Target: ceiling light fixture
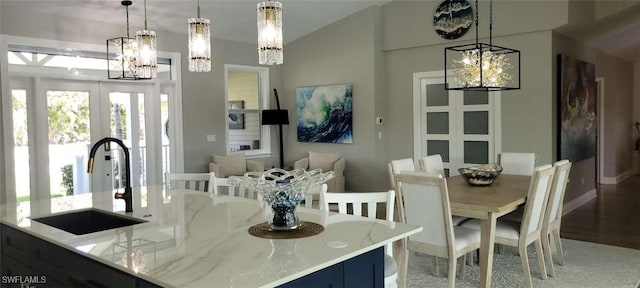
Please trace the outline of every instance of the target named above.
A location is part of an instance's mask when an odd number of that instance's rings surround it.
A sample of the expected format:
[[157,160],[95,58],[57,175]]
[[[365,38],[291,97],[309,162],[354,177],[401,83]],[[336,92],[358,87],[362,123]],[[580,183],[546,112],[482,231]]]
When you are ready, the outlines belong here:
[[209,72],[211,69],[211,54],[210,31],[210,19],[201,18],[199,0],[197,2],[197,18],[189,18],[188,21],[189,55],[189,71],[194,72]]
[[147,25],[146,0],[144,0],[144,30],[138,31],[136,33],[136,40],[138,45],[138,49],[136,59],[136,69],[139,77],[146,78],[157,78],[157,66],[156,33],[147,29]]
[[107,39],[108,79],[136,80],[145,79],[151,79],[138,76],[136,68],[136,59],[138,46],[135,38],[131,38],[129,32],[129,18],[128,7],[132,5],[132,1],[122,1],[121,5],[125,7],[126,15],[126,37],[120,37],[109,39]]
[[492,20],[493,8],[492,0],[489,1],[490,10],[489,15],[489,44],[479,42],[478,33],[478,0],[476,0],[475,11],[476,40],[474,44],[469,44],[450,47],[445,48],[445,70],[449,69],[454,77],[445,72],[445,90],[495,91],[520,89],[520,51],[504,47],[498,46],[492,44],[492,28],[493,24]]
[[268,0],[257,5],[258,46],[259,64],[266,65],[283,64],[283,47],[282,24],[282,3],[276,1]]

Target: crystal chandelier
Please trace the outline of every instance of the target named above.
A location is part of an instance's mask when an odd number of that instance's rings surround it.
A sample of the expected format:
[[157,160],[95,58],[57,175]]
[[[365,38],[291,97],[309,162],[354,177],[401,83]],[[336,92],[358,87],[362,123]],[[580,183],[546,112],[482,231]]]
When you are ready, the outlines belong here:
[[269,1],[258,3],[257,8],[258,43],[259,64],[266,65],[283,64],[283,47],[282,24],[282,4],[279,2],[268,0]]
[[197,11],[197,18],[192,18],[188,19],[188,23],[189,29],[188,28],[189,50],[189,71],[194,72],[209,72],[211,69],[211,55],[210,32],[210,19],[200,18],[200,9],[199,0],[198,0]]
[[154,31],[147,30],[146,0],[144,2],[144,30],[138,31],[136,33],[136,40],[138,45],[138,49],[136,59],[136,69],[139,77],[148,78],[157,78],[157,62],[156,39],[156,35]]
[[145,79],[151,79],[149,78],[142,77],[137,73],[136,66],[136,61],[138,45],[136,39],[130,37],[129,30],[129,18],[128,7],[132,5],[132,1],[122,1],[121,5],[125,7],[126,15],[126,37],[118,37],[107,40],[108,79],[115,79],[136,80]]
[[476,40],[474,44],[461,45],[445,48],[445,70],[450,69],[449,71],[452,75],[445,73],[445,90],[494,91],[520,89],[520,51],[504,47],[498,46],[492,44],[492,0],[489,1],[490,8],[489,19],[489,44],[479,42],[478,37],[478,0],[476,0],[475,20],[476,28]]

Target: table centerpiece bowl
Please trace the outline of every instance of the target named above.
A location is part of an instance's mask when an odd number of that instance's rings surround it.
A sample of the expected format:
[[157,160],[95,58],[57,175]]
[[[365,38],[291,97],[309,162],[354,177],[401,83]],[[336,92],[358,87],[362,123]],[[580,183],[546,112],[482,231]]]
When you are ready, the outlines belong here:
[[308,171],[300,169],[288,171],[278,168],[274,168],[263,172],[248,172],[243,176],[229,176],[231,185],[241,186],[250,189],[255,189],[261,199],[271,207],[272,211],[272,215],[268,222],[271,230],[280,231],[285,231],[298,229],[300,225],[296,212],[297,207],[311,189],[320,185],[335,176],[332,171],[324,172],[320,169],[316,169]]
[[476,186],[484,186],[491,185],[495,180],[501,173],[503,169],[499,164],[492,163],[490,164],[486,164],[473,166],[466,168],[459,168],[458,171],[462,176],[468,184]]

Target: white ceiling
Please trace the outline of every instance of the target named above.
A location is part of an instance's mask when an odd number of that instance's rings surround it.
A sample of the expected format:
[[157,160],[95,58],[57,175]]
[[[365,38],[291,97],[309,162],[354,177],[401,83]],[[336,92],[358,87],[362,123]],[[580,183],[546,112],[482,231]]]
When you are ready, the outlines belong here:
[[[597,20],[581,21],[576,25],[566,25],[556,30],[613,55],[635,63],[640,61],[640,5],[636,5],[640,0],[593,0],[594,13]],[[283,3],[284,41],[288,43],[327,25],[372,5],[383,5],[393,0],[279,0]],[[257,38],[256,23],[256,4],[263,0],[200,0],[201,17],[211,19],[213,37],[255,44]],[[13,6],[20,9],[29,9],[45,13],[113,23],[125,23],[125,10],[118,0],[0,0],[2,7]],[[186,33],[186,19],[196,16],[197,0],[147,0],[147,15],[149,29],[157,31],[167,31]],[[143,0],[134,0],[130,10],[131,32],[142,29],[144,23]],[[582,0],[572,0],[581,5]],[[442,1],[440,0],[417,0],[421,1]]]
[[[283,32],[285,44],[318,29],[372,5],[382,5],[392,0],[280,0],[283,5]],[[210,19],[212,23],[212,31],[213,37],[249,43],[255,43],[257,38],[256,7],[261,0],[200,0],[201,17]],[[125,8],[120,4],[121,0],[1,0],[2,6],[6,5],[35,10],[44,13],[69,16],[89,20],[96,20],[111,23],[126,23]],[[197,16],[197,0],[147,0],[147,12],[148,26],[150,30],[159,30],[186,33],[187,27],[186,20]],[[132,0],[133,4],[129,9],[131,31],[141,30],[144,24],[144,0]]]
[[[576,25],[567,25],[558,29],[559,32],[570,36],[590,46],[606,52],[607,53],[632,62],[640,62],[640,5],[637,0],[622,1],[625,6],[614,13],[601,18]],[[622,5],[613,1],[610,2],[602,1],[600,5]]]

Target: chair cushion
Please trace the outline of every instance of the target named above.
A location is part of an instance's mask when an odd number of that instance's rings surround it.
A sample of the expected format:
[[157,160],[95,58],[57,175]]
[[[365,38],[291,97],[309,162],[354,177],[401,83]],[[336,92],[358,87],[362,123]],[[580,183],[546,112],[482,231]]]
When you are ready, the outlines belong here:
[[213,161],[217,164],[223,167],[225,171],[225,176],[242,176],[247,172],[247,168],[245,156],[242,154],[234,154],[226,156],[213,155]]
[[384,268],[385,278],[397,273],[397,265],[395,260],[394,259],[394,258],[387,254],[385,254],[384,261]]
[[333,171],[333,165],[340,157],[339,153],[320,153],[309,151],[309,169],[311,170],[316,169],[320,169],[324,172]]
[[[496,227],[495,234],[496,238],[508,239],[512,240],[516,240],[519,238],[520,226],[520,222],[516,222],[507,220],[498,219],[496,223]],[[465,228],[475,229],[479,231],[481,228],[481,224],[480,220],[476,219],[472,219],[463,223],[461,226]]]
[[475,229],[456,226],[454,226],[455,242],[455,250],[461,250],[475,243],[479,246],[481,238],[480,231]]

